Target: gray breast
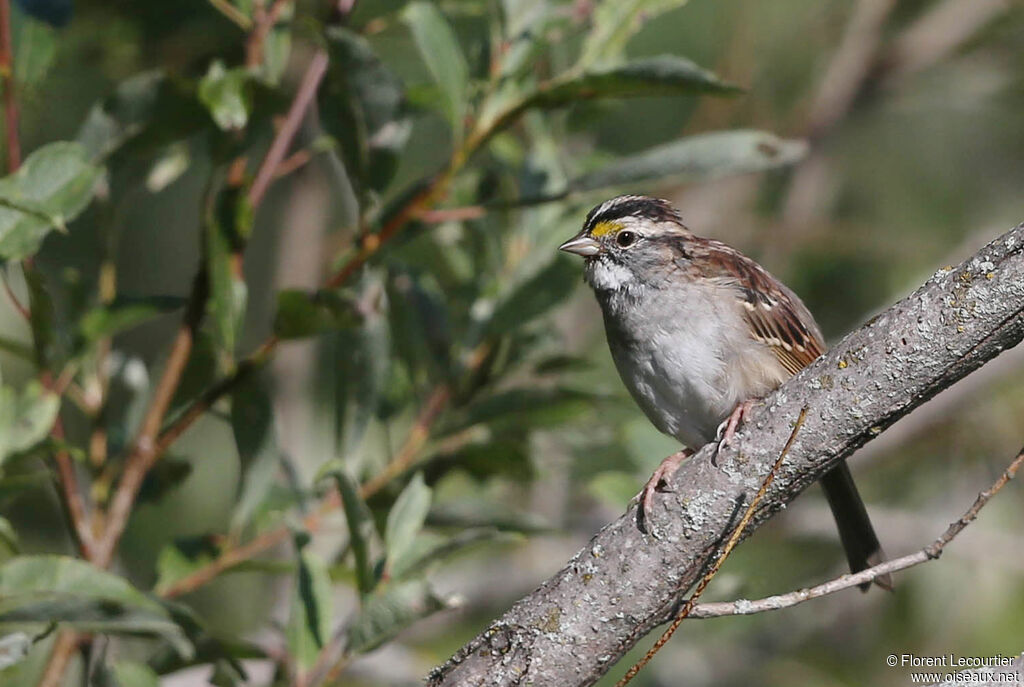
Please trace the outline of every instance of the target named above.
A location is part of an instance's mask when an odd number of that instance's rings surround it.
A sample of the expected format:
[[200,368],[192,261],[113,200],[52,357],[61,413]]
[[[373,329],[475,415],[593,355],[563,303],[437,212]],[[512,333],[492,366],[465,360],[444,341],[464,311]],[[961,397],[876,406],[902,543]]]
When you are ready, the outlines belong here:
[[752,364],[768,351],[751,338],[736,310],[729,307],[731,300],[713,292],[714,287],[690,284],[670,290],[645,288],[641,291],[599,293],[611,353],[622,380],[640,407],[659,430],[696,449],[714,438],[717,428],[739,401],[765,393],[772,385]]

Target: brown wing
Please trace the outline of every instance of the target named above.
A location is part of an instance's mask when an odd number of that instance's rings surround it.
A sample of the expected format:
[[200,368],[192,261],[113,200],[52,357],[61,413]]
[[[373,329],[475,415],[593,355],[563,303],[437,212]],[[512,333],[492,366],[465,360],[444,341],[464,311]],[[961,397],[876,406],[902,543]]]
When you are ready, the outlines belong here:
[[770,346],[781,363],[790,374],[795,374],[822,354],[825,349],[822,336],[810,312],[792,291],[752,260],[724,244],[709,240],[701,247],[707,251],[705,263],[713,274],[706,275],[724,282],[735,289],[753,337]]

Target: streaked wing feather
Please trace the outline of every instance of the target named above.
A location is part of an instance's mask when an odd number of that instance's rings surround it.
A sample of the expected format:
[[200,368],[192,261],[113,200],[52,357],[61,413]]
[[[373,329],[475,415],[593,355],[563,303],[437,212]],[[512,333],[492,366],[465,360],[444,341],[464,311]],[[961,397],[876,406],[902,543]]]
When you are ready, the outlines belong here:
[[706,246],[719,277],[734,287],[740,300],[753,337],[769,346],[785,369],[791,374],[795,374],[819,357],[825,350],[823,339],[811,314],[794,293],[753,261],[724,244],[709,240]]

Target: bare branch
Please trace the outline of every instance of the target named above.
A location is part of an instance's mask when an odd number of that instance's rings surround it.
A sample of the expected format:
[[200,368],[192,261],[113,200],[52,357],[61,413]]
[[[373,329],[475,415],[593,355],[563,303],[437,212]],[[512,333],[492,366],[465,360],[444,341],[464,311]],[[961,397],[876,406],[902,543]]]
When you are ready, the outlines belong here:
[[759,486],[766,465],[774,461],[791,430],[789,424],[802,406],[811,408],[803,430],[747,530],[751,532],[831,468],[905,414],[1024,338],[1024,223],[995,240],[955,269],[942,268],[923,286],[852,334],[762,402],[750,417],[734,445],[718,453],[718,468],[710,462],[715,446],[706,447],[684,464],[670,481],[672,492],[656,503],[652,515],[662,535],[657,539],[638,530],[635,508],[604,528],[559,572],[510,609],[430,676],[431,685],[591,685],[644,634],[671,616],[667,615],[721,549],[723,537],[731,530],[737,504],[748,502]]
[[775,595],[757,600],[743,600],[698,604],[689,612],[689,617],[703,619],[734,615],[747,615],[790,607],[874,580],[880,576],[909,568],[938,558],[946,546],[969,525],[992,497],[1001,490],[1006,483],[1013,479],[1024,461],[1024,447],[989,489],[980,493],[973,504],[957,521],[953,522],[941,536],[918,552],[890,560],[854,574],[847,574],[821,584],[780,595]]

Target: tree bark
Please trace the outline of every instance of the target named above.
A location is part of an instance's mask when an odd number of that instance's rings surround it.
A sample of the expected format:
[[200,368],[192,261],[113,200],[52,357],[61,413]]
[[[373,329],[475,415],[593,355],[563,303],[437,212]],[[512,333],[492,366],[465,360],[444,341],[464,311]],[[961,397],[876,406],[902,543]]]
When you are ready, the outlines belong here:
[[671,491],[660,495],[648,520],[654,536],[638,529],[635,507],[603,529],[555,575],[515,605],[428,677],[429,685],[520,685],[568,687],[593,684],[650,630],[671,618],[681,599],[715,557],[783,447],[802,408],[808,407],[806,422],[747,529],[748,535],[836,464],[908,412],[1024,338],[1024,227],[1021,223],[957,267],[943,267],[917,291],[865,324],[759,404],[747,418],[731,447],[722,450],[713,465],[714,445],[707,446],[685,463],[670,481]]

